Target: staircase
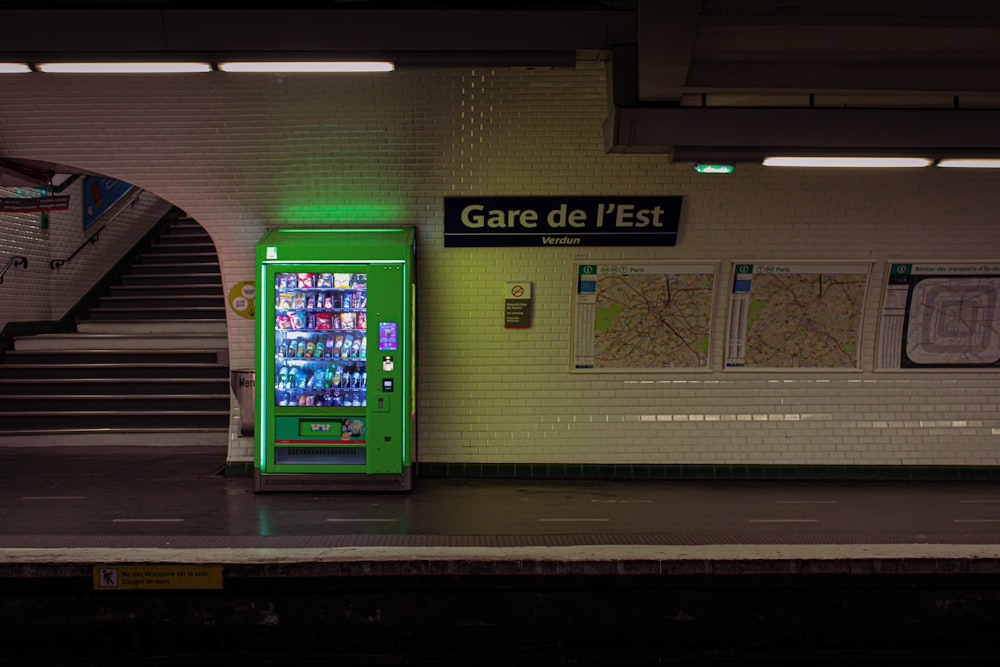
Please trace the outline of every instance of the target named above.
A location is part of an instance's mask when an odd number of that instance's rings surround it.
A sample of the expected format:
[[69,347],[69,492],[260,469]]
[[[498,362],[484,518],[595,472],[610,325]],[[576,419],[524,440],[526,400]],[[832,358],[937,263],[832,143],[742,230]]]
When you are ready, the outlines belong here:
[[[109,442],[180,444],[224,443],[229,426],[230,393],[225,303],[217,254],[209,235],[193,219],[166,218],[156,240],[76,324],[76,332],[17,337],[0,367],[0,443],[38,442],[37,435],[68,443],[82,435],[97,436]],[[153,437],[135,438],[136,433],[157,434]]]

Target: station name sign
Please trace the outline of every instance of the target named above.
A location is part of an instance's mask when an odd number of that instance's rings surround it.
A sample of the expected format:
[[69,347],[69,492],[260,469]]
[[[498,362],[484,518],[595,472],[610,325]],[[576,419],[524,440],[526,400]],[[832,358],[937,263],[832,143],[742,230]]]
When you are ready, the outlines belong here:
[[682,196],[601,197],[595,196],[475,197],[444,197],[444,247],[577,246],[675,246],[677,242]]

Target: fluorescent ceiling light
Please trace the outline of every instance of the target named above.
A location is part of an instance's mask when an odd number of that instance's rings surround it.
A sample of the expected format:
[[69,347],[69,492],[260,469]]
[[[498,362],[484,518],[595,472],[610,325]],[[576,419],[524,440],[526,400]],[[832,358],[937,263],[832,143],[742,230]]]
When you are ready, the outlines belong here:
[[31,71],[30,67],[28,65],[20,63],[8,63],[0,62],[0,74],[17,73],[27,73]]
[[761,164],[765,166],[801,167],[839,167],[872,168],[908,168],[929,166],[933,161],[927,158],[908,157],[781,157],[766,157]]
[[390,62],[376,61],[313,61],[309,62],[280,61],[276,62],[229,62],[219,63],[219,70],[226,72],[286,73],[297,72],[389,72],[394,70],[394,64]]
[[980,168],[995,169],[1000,168],[1000,159],[943,159],[938,162],[936,166],[950,168]]
[[44,63],[37,66],[37,70],[48,73],[186,73],[211,72],[211,67],[208,63],[192,62],[61,62],[57,63]]

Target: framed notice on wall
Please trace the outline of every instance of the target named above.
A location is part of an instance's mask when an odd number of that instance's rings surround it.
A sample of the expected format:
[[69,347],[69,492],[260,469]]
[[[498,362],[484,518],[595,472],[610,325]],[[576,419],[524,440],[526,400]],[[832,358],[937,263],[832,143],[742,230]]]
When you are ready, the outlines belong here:
[[794,261],[790,262],[760,261],[734,261],[725,347],[725,369],[755,370],[861,370],[862,325],[871,268],[871,262]]
[[912,261],[890,263],[887,267],[880,314],[876,360],[876,370],[933,370],[937,369],[1000,370],[1000,260],[974,262]]
[[575,275],[572,357],[574,371],[710,371],[711,336],[718,270],[718,262],[611,261],[581,260],[575,263]]

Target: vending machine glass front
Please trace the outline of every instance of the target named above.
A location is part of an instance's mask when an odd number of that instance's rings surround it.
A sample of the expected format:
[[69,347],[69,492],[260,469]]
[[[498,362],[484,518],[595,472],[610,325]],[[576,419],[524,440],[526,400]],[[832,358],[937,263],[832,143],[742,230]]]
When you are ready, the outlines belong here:
[[363,407],[367,405],[367,273],[307,272],[278,272],[275,277],[274,372],[275,384],[274,407],[300,406]]

